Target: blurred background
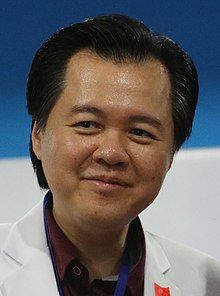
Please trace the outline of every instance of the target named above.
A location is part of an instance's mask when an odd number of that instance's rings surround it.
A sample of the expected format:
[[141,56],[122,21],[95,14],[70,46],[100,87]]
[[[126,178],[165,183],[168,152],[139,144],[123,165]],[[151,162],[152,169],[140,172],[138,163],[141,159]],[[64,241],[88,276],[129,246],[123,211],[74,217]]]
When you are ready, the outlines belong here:
[[39,200],[44,193],[39,190],[28,157],[28,148],[30,125],[30,119],[26,113],[25,90],[27,77],[32,59],[38,47],[53,33],[60,28],[101,14],[116,13],[126,14],[139,19],[155,31],[164,33],[173,39],[192,56],[198,70],[200,82],[200,97],[192,136],[177,156],[174,165],[156,202],[142,216],[145,226],[151,230],[158,233],[194,246],[220,259],[219,251],[220,247],[219,231],[220,219],[220,188],[218,179],[220,175],[220,96],[220,63],[219,59],[220,47],[220,26],[219,22],[220,8],[220,1],[195,1],[149,1],[145,0],[123,1],[95,0],[91,1],[79,0],[72,1],[68,0],[39,0],[35,1],[27,0],[7,1],[0,1],[0,120],[0,222],[14,221]]

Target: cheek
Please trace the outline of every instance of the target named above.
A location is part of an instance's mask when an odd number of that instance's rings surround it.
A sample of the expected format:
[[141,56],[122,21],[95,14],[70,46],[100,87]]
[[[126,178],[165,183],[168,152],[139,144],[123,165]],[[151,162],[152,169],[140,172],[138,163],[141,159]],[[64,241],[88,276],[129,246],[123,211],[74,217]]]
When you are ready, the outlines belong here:
[[53,174],[60,173],[66,174],[76,172],[83,166],[90,161],[90,156],[91,156],[96,144],[88,138],[77,137],[77,136],[69,132],[61,131],[60,133],[52,134],[52,133],[47,137],[43,143],[43,156],[42,161],[44,164],[46,169],[53,171]]
[[133,209],[136,214],[138,214],[146,208],[154,201],[158,194],[160,190],[168,169],[168,158],[166,153],[150,153],[150,152],[146,154],[142,154],[142,160],[140,164],[139,162],[139,167],[137,177],[138,178],[137,182],[138,186],[137,185],[133,196],[137,196],[136,201],[134,206],[133,204]]
[[[62,140],[60,144],[63,145],[62,153],[64,157],[63,161],[66,161],[72,171],[73,168],[76,169],[82,170],[83,168],[88,166],[91,162],[93,152],[96,148],[97,145],[94,140],[88,137],[79,137],[75,136],[71,140],[67,135],[66,140]],[[58,153],[60,153],[60,148],[58,148]]]
[[154,188],[157,192],[159,187],[159,190],[161,186],[168,170],[169,169],[170,157],[168,153],[164,151],[150,151],[143,153],[143,150],[142,153],[142,157],[137,158],[138,164],[137,163],[138,171],[138,176],[141,180],[141,182],[144,187],[148,187],[152,186],[152,190],[154,190]]

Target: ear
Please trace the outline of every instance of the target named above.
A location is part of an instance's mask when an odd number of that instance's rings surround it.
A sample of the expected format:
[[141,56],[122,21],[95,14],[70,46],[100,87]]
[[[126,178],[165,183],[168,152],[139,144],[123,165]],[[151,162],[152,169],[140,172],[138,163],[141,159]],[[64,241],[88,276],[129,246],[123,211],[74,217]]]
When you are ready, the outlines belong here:
[[32,144],[33,150],[36,156],[40,161],[41,159],[41,140],[42,134],[38,124],[35,122],[33,127],[31,136],[32,142]]

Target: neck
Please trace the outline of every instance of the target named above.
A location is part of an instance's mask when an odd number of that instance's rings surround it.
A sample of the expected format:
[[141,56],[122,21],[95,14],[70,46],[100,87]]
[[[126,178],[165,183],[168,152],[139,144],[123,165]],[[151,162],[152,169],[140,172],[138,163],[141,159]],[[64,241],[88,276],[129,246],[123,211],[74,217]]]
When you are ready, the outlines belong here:
[[129,224],[124,227],[112,230],[107,229],[93,228],[89,227],[84,227],[81,225],[71,225],[71,227],[64,225],[54,212],[54,217],[57,223],[67,237],[74,245],[78,249],[80,257],[81,263],[85,265],[89,271],[90,277],[90,282],[94,279],[106,277],[111,275],[115,275],[119,273],[120,262],[125,246],[126,238],[128,230]]

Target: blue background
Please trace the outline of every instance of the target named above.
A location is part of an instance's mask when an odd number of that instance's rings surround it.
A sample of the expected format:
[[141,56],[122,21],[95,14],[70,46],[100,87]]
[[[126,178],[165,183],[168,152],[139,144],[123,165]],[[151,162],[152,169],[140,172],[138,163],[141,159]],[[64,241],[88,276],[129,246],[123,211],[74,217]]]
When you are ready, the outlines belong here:
[[197,65],[200,81],[200,98],[195,120],[194,128],[192,136],[185,146],[191,148],[220,146],[220,91],[218,79],[220,75],[220,65],[219,61],[220,47],[220,28],[219,24],[220,6],[220,1],[148,1],[135,0],[123,1],[95,0],[91,1],[79,0],[71,1],[67,0],[35,1],[11,1],[0,1],[0,63],[1,67],[0,86],[0,157],[9,157],[28,156],[29,131],[30,119],[26,113],[25,86],[30,64],[36,50],[48,37],[58,29],[75,22],[82,21],[87,18],[106,13],[119,13],[126,14],[141,20],[155,31],[164,33],[179,43],[192,57]]

